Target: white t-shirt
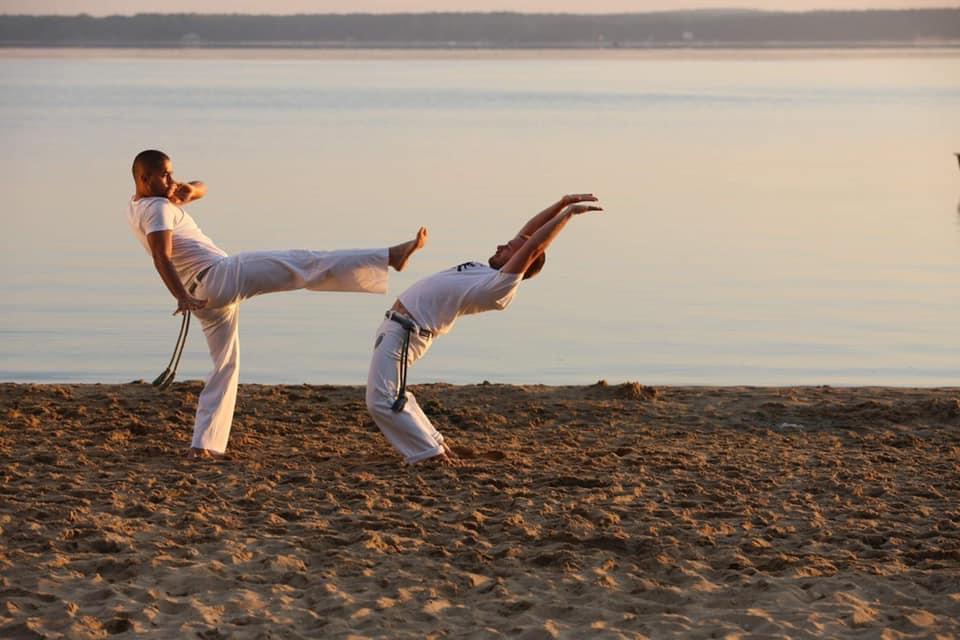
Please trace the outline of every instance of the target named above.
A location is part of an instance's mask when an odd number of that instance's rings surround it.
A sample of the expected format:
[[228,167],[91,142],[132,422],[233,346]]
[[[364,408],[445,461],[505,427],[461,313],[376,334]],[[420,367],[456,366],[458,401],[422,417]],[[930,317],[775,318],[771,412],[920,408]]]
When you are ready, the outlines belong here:
[[418,325],[438,335],[448,333],[459,316],[494,310],[504,310],[511,302],[522,279],[522,274],[505,273],[478,262],[467,262],[419,280],[399,296],[400,301]]
[[172,263],[182,283],[186,284],[200,271],[208,267],[228,255],[205,236],[190,215],[180,207],[173,204],[165,197],[148,197],[130,201],[127,216],[130,227],[148,254],[152,255],[147,238],[148,233],[167,230],[172,231]]

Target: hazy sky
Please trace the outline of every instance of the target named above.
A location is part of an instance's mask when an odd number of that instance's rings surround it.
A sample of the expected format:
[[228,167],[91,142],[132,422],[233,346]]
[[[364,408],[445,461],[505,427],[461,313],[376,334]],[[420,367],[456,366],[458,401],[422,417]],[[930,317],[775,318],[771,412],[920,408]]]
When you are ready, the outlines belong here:
[[769,10],[864,9],[914,8],[958,6],[957,0],[587,0],[166,0],[162,2],[147,0],[0,0],[0,13],[51,14],[67,14],[88,13],[94,15],[147,13],[267,13],[271,14],[316,13],[462,11],[502,11],[580,13],[635,12],[703,8],[745,7]]

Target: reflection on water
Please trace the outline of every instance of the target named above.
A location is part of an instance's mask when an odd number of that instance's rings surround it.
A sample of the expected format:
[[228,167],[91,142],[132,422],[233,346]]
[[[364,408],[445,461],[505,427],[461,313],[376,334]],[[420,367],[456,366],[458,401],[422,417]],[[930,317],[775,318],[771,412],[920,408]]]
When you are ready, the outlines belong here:
[[[432,240],[405,273],[391,276],[391,296],[426,273],[486,255],[552,198],[573,190],[599,193],[607,213],[574,221],[556,242],[543,275],[525,284],[509,311],[464,319],[412,371],[414,381],[592,382],[599,378],[685,383],[811,383],[956,384],[958,367],[956,294],[960,240],[950,208],[957,198],[958,176],[949,156],[960,142],[960,55],[954,51],[609,53],[234,52],[4,52],[0,53],[0,130],[9,152],[0,159],[0,186],[7,198],[0,284],[0,379],[114,381],[153,377],[167,361],[180,321],[168,316],[174,305],[123,221],[131,157],[143,147],[169,150],[180,178],[206,180],[211,194],[190,209],[203,229],[229,252],[286,247],[333,248],[393,244],[426,223]],[[300,293],[266,296],[245,305],[241,325],[244,381],[363,383],[374,330],[391,297]],[[186,377],[201,377],[208,367],[202,337],[195,328],[180,368]]]

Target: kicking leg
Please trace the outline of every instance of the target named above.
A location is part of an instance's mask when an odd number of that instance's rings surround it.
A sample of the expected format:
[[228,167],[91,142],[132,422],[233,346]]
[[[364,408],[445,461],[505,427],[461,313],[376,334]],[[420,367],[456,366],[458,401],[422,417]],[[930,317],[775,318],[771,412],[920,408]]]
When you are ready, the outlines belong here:
[[195,295],[208,301],[207,308],[224,307],[261,294],[297,290],[386,293],[389,267],[402,271],[411,256],[425,245],[428,235],[426,229],[421,227],[414,239],[388,248],[327,251],[300,250],[247,252],[226,257],[212,266],[203,279]]
[[215,264],[204,278],[195,295],[208,300],[208,307],[226,306],[261,294],[302,289],[318,291],[345,291],[375,293],[385,293],[387,287],[389,250],[384,248],[369,250],[321,251],[301,250],[247,252],[227,257]]

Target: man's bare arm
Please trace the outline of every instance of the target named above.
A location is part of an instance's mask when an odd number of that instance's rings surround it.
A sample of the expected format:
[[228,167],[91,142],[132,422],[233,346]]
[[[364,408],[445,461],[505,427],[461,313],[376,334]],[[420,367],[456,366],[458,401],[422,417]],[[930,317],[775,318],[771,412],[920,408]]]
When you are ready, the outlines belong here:
[[171,260],[172,252],[172,232],[168,230],[149,233],[147,239],[152,254],[155,267],[165,285],[173,296],[177,299],[178,305],[175,314],[187,311],[201,310],[206,304],[206,300],[195,298],[188,293],[181,282]]
[[577,204],[565,208],[537,230],[533,234],[518,251],[517,250],[500,271],[515,274],[524,273],[540,254],[544,252],[563,228],[573,216],[592,211],[603,211],[599,206]]
[[521,230],[518,235],[527,238],[531,237],[537,230],[552,219],[565,207],[583,202],[594,202],[598,199],[592,194],[569,194],[562,197],[562,198],[539,213],[528,221]]
[[173,204],[180,205],[184,205],[206,196],[207,188],[204,182],[198,181],[194,181],[186,183],[176,183],[167,197]]

